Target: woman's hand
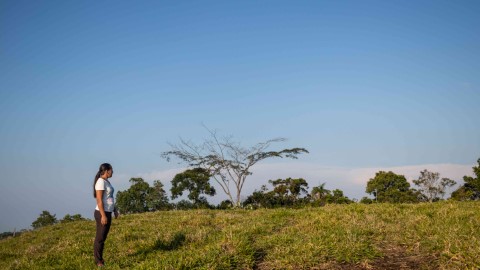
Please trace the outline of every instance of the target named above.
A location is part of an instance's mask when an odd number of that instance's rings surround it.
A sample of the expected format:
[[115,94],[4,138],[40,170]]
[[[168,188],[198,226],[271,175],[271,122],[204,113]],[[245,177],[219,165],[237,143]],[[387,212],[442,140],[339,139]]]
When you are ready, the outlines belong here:
[[104,215],[102,215],[101,218],[101,223],[102,225],[106,225],[108,222],[107,217]]

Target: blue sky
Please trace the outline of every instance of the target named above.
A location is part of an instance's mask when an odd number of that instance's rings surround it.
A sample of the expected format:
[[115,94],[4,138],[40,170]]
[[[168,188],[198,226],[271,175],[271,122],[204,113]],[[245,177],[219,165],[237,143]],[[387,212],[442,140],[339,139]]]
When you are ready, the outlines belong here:
[[[293,168],[308,169],[311,186],[323,181],[331,188],[344,188],[348,196],[359,198],[365,195],[363,185],[349,190],[349,178],[342,173],[329,174],[327,168],[348,172],[386,168],[419,168],[427,165],[460,180],[463,173],[468,173],[480,155],[480,33],[480,1],[140,1],[1,1],[0,6],[0,216],[10,216],[0,222],[0,231],[29,227],[42,210],[49,210],[60,218],[67,214],[79,213],[90,218],[95,203],[91,196],[91,183],[100,163],[109,161],[115,168],[113,182],[118,191],[128,187],[128,178],[135,176],[158,177],[168,186],[171,174],[181,169],[180,165],[162,160],[158,154],[169,149],[168,142],[177,142],[179,136],[199,142],[208,135],[202,124],[223,134],[232,134],[246,146],[275,137],[285,137],[290,140],[271,148],[306,147],[310,154],[272,169],[272,177],[282,177],[280,167],[292,168],[283,177],[303,176]],[[257,188],[270,176],[268,171],[259,167],[262,177],[246,183],[248,191]],[[265,164],[278,164],[273,159]]]

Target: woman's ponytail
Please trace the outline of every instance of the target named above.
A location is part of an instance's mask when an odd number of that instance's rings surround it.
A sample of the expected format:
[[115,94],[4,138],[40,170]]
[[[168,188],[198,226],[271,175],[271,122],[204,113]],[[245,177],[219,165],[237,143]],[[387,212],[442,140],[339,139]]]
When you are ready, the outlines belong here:
[[107,171],[112,169],[112,166],[108,163],[105,163],[101,164],[97,173],[94,180],[93,185],[93,197],[96,198],[96,193],[95,186],[98,179]]

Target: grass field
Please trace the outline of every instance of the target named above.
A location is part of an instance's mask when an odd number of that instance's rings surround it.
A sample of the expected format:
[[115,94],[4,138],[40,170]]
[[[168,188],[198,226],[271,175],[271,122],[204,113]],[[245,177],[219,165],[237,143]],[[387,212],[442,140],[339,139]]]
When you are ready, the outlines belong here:
[[[480,202],[439,202],[431,204],[374,204],[328,205],[322,208],[243,210],[199,210],[158,212],[123,216],[113,222],[105,250],[106,269],[480,269]],[[95,231],[95,221],[79,221],[70,223],[53,225],[0,241],[0,269],[94,269],[93,254],[93,242]]]

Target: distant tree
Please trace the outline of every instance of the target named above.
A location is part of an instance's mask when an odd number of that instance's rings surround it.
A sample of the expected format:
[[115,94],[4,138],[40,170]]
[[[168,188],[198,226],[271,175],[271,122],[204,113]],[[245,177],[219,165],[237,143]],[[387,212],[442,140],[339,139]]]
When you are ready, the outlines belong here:
[[61,223],[73,222],[73,219],[71,215],[70,214],[66,214],[63,219],[60,220]]
[[[340,189],[336,189],[331,192],[325,188],[325,183],[317,187],[313,188],[312,192],[308,195],[308,183],[302,178],[297,179],[287,178],[288,179],[269,180],[269,183],[275,188],[271,191],[269,191],[264,184],[260,190],[255,190],[243,203],[244,207],[258,208],[261,207],[269,208],[282,207],[303,207],[307,205],[318,206],[322,206],[327,203],[344,204],[354,202],[347,197],[346,197]],[[303,197],[299,197],[302,195],[307,195]]]
[[194,204],[194,208],[199,209],[215,209],[215,206],[210,204],[205,197],[201,196],[198,201]]
[[247,208],[272,208],[280,204],[277,199],[274,192],[272,191],[269,192],[266,186],[267,185],[262,185],[261,189],[260,190],[256,190],[250,195],[249,195],[243,203],[243,206]]
[[187,200],[181,200],[173,205],[176,210],[187,210],[196,208],[196,207],[191,201]]
[[68,214],[66,214],[62,220],[60,220],[61,223],[74,222],[74,221],[87,220],[84,218],[79,214],[72,215]]
[[12,232],[4,232],[0,234],[0,240],[3,239],[5,239],[9,237],[13,237],[14,235],[14,233]]
[[172,206],[170,205],[166,192],[163,187],[164,187],[163,183],[159,180],[155,180],[153,183],[153,187],[149,189],[145,199],[146,199],[146,205],[150,212],[151,211],[162,210],[166,210],[171,209]]
[[17,237],[21,235],[23,233],[29,230],[25,229],[23,229],[19,231],[15,231],[17,230],[15,228],[13,232],[6,232],[0,233],[0,240],[11,237]]
[[116,204],[118,209],[123,213],[140,213],[154,210],[158,207],[163,203],[162,199],[161,194],[156,194],[161,192],[161,182],[157,181],[157,187],[150,187],[150,185],[141,178],[131,178],[129,181],[131,184],[130,188],[124,191],[119,191],[116,196]]
[[222,201],[219,205],[218,204],[216,208],[219,209],[225,210],[226,209],[231,209],[233,206],[232,202],[229,200],[226,200]]
[[346,204],[354,202],[348,198],[348,197],[344,195],[343,191],[339,189],[336,189],[332,191],[325,189],[325,183],[324,183],[319,186],[312,188],[312,191],[310,197],[312,205],[317,206],[323,206],[328,203],[339,204]]
[[462,177],[465,183],[452,193],[451,198],[455,200],[480,200],[480,157],[477,161],[478,165],[473,167],[473,172],[476,177],[466,176]]
[[354,202],[348,198],[349,197],[344,196],[343,191],[339,189],[334,189],[331,194],[327,194],[326,199],[326,200],[328,203],[341,204],[348,204]]
[[[232,141],[232,137],[219,138],[215,131],[211,131],[207,129],[211,135],[211,139],[205,140],[203,144],[197,145],[187,141],[181,140],[179,145],[171,145],[172,150],[162,153],[162,155],[168,162],[172,156],[178,158],[190,166],[196,168],[202,168],[206,170],[220,186],[227,196],[233,202],[236,207],[240,206],[243,186],[248,176],[252,175],[251,168],[260,161],[270,158],[278,157],[283,158],[283,157],[296,159],[299,154],[308,152],[305,148],[298,148],[286,149],[279,151],[266,151],[272,143],[286,141],[282,138],[272,139],[249,148],[242,147],[239,143]],[[235,185],[232,191],[230,184]]]
[[459,201],[463,201],[472,200],[473,197],[474,199],[474,192],[463,185],[460,187],[451,194],[451,199]]
[[390,171],[388,172],[380,171],[376,173],[375,177],[369,180],[367,184],[366,193],[373,194],[377,202],[403,203],[406,202],[418,202],[418,192],[410,188],[410,185],[406,179],[403,175],[398,175]]
[[[269,180],[269,183],[273,186],[273,190],[269,192],[262,195],[264,203],[267,207],[296,206],[300,206],[304,203],[304,199],[299,196],[303,195],[308,194],[308,183],[304,179],[300,178],[296,179],[290,178],[285,179]],[[256,196],[261,195],[257,193]]]
[[318,206],[322,206],[326,204],[326,199],[329,194],[330,196],[330,190],[325,189],[325,184],[327,183],[324,183],[320,185],[312,188],[311,194],[311,198],[313,203]]
[[72,216],[72,220],[75,221],[85,220],[87,219],[83,217],[79,214],[75,214]]
[[373,202],[374,201],[370,198],[366,197],[362,197],[362,200],[361,198],[360,203],[365,204],[372,204]]
[[269,183],[274,187],[273,191],[276,196],[282,197],[286,201],[290,201],[293,205],[297,201],[302,194],[307,194],[308,185],[307,181],[302,178],[295,179],[289,178],[284,179],[270,180],[269,179]]
[[444,197],[446,188],[455,185],[456,183],[455,181],[448,178],[442,178],[441,180],[438,172],[431,172],[425,169],[426,170],[421,171],[418,179],[414,180],[413,179],[413,183],[419,187],[419,191],[424,195],[429,202],[434,202],[432,201],[438,200]]
[[31,226],[35,229],[45,226],[50,225],[57,223],[56,215],[55,214],[53,215],[49,213],[49,211],[44,210],[37,219],[33,222]]
[[202,168],[194,168],[183,172],[176,175],[172,181],[171,194],[172,194],[171,198],[174,199],[180,196],[182,196],[184,191],[189,191],[188,197],[194,205],[199,206],[208,204],[205,197],[201,196],[203,194],[213,196],[216,192],[213,186],[210,185],[209,181],[211,176],[209,173],[209,171]]

